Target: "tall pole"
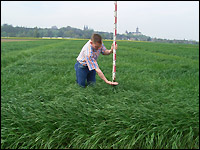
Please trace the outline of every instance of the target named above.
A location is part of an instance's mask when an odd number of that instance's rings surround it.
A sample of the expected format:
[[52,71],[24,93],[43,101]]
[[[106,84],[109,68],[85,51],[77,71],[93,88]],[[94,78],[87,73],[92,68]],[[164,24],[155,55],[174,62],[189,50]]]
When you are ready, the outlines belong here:
[[114,4],[115,8],[114,13],[114,26],[113,41],[113,68],[112,77],[112,81],[115,82],[116,78],[116,51],[115,46],[116,48],[116,43],[117,29],[117,1],[115,1]]

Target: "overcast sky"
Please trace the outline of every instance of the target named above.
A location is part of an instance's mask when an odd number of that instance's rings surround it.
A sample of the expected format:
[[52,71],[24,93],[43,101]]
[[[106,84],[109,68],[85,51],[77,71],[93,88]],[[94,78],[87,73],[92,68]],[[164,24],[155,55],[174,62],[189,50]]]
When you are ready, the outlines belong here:
[[[14,26],[33,27],[49,28],[53,26],[57,26],[58,28],[70,26],[76,28],[83,29],[84,25],[88,25],[88,27],[98,31],[113,32],[114,22],[114,1],[1,1],[1,25],[6,23]],[[139,31],[143,34],[151,37],[171,39],[180,39],[195,40],[199,41],[199,1],[118,1],[118,13],[117,11],[118,20],[117,29],[119,34],[125,33],[126,29],[129,32],[135,32],[137,27],[139,27]]]

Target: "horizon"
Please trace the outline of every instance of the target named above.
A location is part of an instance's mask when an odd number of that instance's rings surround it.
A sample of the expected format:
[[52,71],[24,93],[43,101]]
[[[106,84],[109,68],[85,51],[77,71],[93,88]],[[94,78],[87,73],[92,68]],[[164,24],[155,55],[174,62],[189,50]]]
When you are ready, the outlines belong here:
[[[50,27],[38,27],[39,26],[32,27],[18,26],[13,26],[12,24],[8,24],[6,23],[4,24],[10,25],[14,27],[19,27],[28,28],[32,28],[33,29],[37,27],[38,29],[52,29],[53,26],[56,26],[58,30],[62,28],[64,28],[69,27],[67,26],[58,28],[56,25],[54,25]],[[143,35],[154,39],[155,38],[155,39],[170,40],[180,40],[193,41],[198,42],[200,41],[194,40],[180,39],[167,39],[155,37],[151,37],[152,36],[141,34]],[[107,31],[98,31],[94,30],[94,32],[105,32]],[[116,33],[122,35],[122,34],[126,34],[124,33]],[[68,26],[72,28],[74,28],[76,27]],[[106,32],[108,33],[112,33],[113,32]],[[83,31],[85,30],[81,29],[79,30],[83,30]],[[132,32],[134,31],[130,31],[128,32]],[[80,28],[75,28],[78,29]],[[92,28],[91,30],[93,30]]]

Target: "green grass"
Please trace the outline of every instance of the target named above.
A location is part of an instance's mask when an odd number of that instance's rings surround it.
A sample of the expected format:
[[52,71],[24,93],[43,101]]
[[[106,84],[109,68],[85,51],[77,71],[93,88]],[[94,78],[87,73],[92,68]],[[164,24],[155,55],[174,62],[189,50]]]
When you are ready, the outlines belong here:
[[[75,74],[74,65],[82,47],[88,40],[40,40],[37,41],[3,42],[1,46],[1,148],[4,149],[57,149],[74,148],[81,149],[85,148],[92,149],[96,148],[105,149],[126,149],[199,149],[199,45],[167,44],[143,42],[137,42],[119,41],[117,53],[117,73],[116,78],[119,85],[115,87],[110,86],[97,76],[97,84],[93,87],[82,88],[75,84]],[[106,56],[101,55],[98,59],[98,64],[105,75],[110,81],[112,74],[112,55]],[[104,41],[105,46],[109,49],[113,41]]]

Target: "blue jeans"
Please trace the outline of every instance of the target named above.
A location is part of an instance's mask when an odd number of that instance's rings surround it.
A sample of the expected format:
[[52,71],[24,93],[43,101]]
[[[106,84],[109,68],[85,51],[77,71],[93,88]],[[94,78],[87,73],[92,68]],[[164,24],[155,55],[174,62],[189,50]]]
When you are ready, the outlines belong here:
[[87,85],[94,84],[95,84],[96,80],[96,71],[94,70],[89,71],[88,67],[86,66],[84,66],[77,61],[74,67],[76,72],[76,81],[81,87],[85,87],[85,83],[87,79]]

